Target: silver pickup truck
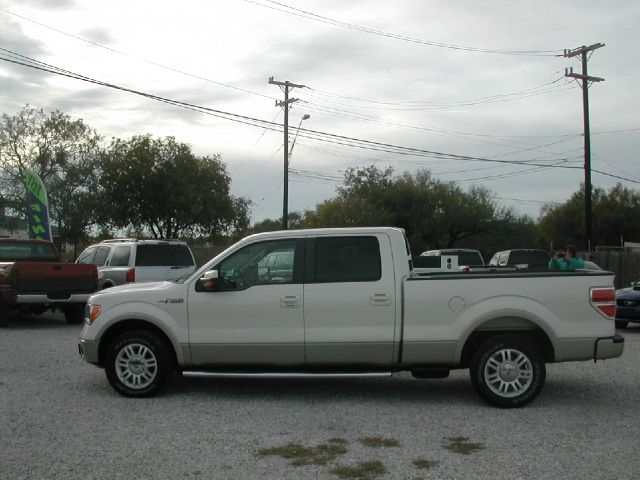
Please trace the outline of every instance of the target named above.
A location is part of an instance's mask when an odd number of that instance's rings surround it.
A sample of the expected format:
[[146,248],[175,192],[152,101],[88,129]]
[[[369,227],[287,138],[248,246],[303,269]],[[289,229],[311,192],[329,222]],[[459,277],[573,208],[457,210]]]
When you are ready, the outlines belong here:
[[80,355],[88,362],[104,368],[109,383],[125,396],[149,396],[158,392],[174,371],[187,375],[263,375],[388,374],[408,370],[417,378],[446,377],[451,369],[468,368],[474,388],[486,402],[501,407],[521,407],[534,399],[545,384],[545,363],[613,358],[622,355],[624,338],[614,333],[615,294],[611,272],[456,272],[413,275],[411,257],[403,230],[392,228],[351,228],[288,231],[251,235],[226,250],[188,278],[180,281],[119,286],[97,293],[89,299],[79,345]]

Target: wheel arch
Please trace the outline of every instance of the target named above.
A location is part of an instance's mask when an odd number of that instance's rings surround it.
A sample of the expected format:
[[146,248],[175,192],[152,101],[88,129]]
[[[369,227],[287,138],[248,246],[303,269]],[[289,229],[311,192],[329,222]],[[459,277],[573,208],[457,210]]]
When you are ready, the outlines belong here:
[[104,366],[105,357],[105,353],[108,346],[115,338],[124,333],[129,331],[140,330],[152,332],[158,336],[163,341],[170,352],[170,356],[176,367],[181,364],[181,352],[176,347],[167,333],[166,333],[158,326],[146,320],[136,319],[133,318],[119,321],[108,328],[101,336],[99,347],[99,364]]
[[524,338],[540,349],[544,359],[545,363],[552,363],[555,359],[555,350],[553,339],[541,325],[530,319],[519,316],[507,315],[509,316],[499,316],[485,320],[468,332],[460,350],[458,358],[461,367],[467,368],[477,348],[489,338],[506,334],[518,336]]

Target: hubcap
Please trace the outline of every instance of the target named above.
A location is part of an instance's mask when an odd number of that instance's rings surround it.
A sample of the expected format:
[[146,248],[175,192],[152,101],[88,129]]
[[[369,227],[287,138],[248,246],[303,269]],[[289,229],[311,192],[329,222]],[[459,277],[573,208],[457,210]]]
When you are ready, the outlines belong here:
[[530,386],[533,380],[533,369],[532,364],[528,357],[523,353],[514,349],[501,349],[493,354],[486,363],[484,370],[484,374],[485,382],[492,392],[500,396],[509,398],[518,396],[526,391]]
[[115,360],[115,368],[118,379],[126,386],[133,389],[142,389],[148,387],[153,381],[157,374],[157,360],[152,350],[140,343],[131,343],[122,348],[118,353]]

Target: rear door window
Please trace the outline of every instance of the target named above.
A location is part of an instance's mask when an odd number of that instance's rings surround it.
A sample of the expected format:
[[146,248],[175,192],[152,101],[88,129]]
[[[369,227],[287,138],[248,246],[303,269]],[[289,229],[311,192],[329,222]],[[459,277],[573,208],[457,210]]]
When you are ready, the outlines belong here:
[[334,282],[357,282],[376,281],[380,279],[382,274],[379,242],[376,237],[334,237],[324,238],[320,237],[316,239],[315,272],[315,282],[319,283]]
[[128,266],[130,258],[131,250],[131,246],[120,246],[115,249],[110,262],[110,266]]
[[135,265],[140,267],[147,266],[168,266],[189,267],[194,266],[194,261],[188,246],[183,244],[143,244],[137,246]]

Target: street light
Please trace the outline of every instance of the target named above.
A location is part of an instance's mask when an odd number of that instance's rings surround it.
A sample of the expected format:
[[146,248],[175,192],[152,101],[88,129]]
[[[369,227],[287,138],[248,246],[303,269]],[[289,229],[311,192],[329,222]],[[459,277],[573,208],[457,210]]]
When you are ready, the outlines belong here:
[[304,114],[301,119],[297,128],[291,148],[288,152],[288,157],[287,159],[284,177],[283,202],[283,207],[282,226],[283,230],[288,229],[288,172],[292,154],[295,144],[301,125],[302,121],[306,120],[310,118],[310,114]]
[[291,149],[289,150],[288,159],[288,166],[290,163],[292,154],[299,131],[302,121],[306,120],[310,118],[310,114],[304,114],[300,121],[296,131],[296,134],[292,143]]

